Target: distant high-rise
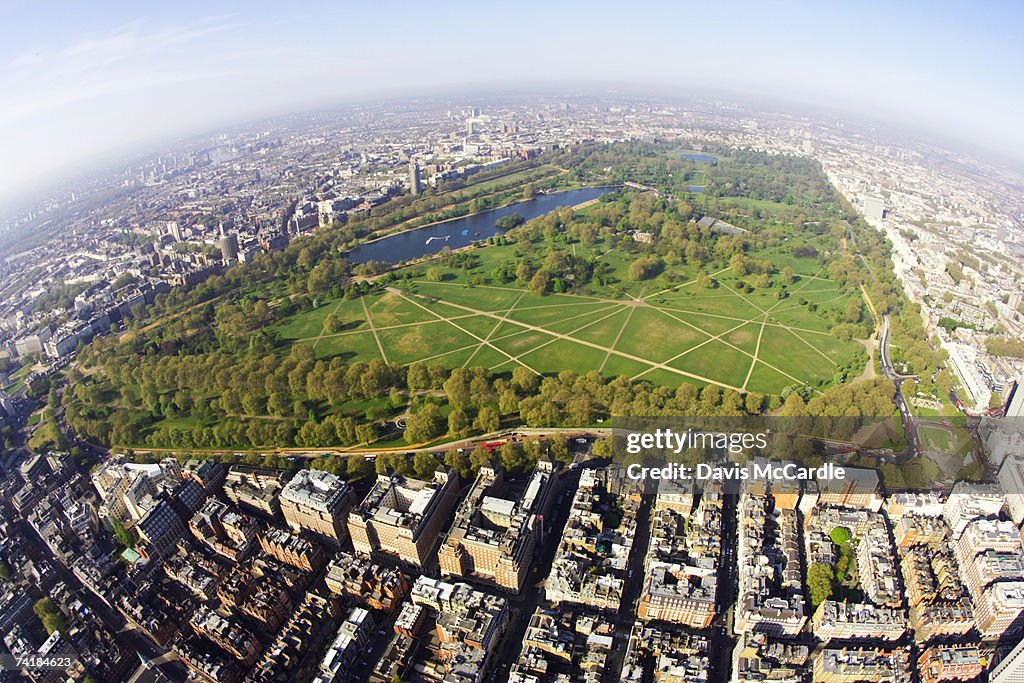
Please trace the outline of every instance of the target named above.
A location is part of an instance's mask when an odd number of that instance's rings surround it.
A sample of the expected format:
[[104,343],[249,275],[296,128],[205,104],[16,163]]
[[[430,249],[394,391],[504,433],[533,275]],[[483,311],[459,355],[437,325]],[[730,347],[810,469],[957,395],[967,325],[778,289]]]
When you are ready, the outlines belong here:
[[239,247],[237,234],[232,233],[220,237],[217,241],[217,245],[221,251],[222,259],[226,262],[238,260]]
[[1022,641],[1014,647],[1012,651],[1002,658],[989,675],[989,680],[993,683],[1024,683],[1024,641]]
[[176,221],[171,221],[167,223],[167,232],[171,235],[175,242],[179,242],[183,241],[182,231],[180,227]]
[[880,221],[884,219],[886,215],[885,201],[881,198],[872,196],[865,196],[863,199],[863,208],[865,216],[872,219]]
[[418,195],[422,192],[421,181],[420,168],[416,162],[410,162],[409,175],[410,173],[410,191],[412,195]]
[[1019,382],[1015,382],[1011,391],[1006,412],[1006,418],[1024,418],[1024,386]]
[[470,119],[465,122],[466,130],[466,135],[471,136],[475,133],[474,124],[474,120]]

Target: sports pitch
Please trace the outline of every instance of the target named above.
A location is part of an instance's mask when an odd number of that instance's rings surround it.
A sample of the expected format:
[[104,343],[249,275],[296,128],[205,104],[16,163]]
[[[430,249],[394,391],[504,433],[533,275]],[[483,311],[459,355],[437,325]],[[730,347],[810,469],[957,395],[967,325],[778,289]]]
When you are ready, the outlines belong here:
[[[617,299],[587,294],[535,294],[514,285],[473,285],[457,281],[400,280],[382,292],[350,300],[332,300],[277,325],[276,334],[280,341],[310,345],[321,359],[340,355],[355,362],[381,358],[391,364],[427,363],[455,367],[482,366],[500,374],[521,366],[539,374],[598,371],[607,376],[623,375],[670,387],[689,382],[700,386],[711,384],[730,389],[775,394],[794,386],[826,386],[838,369],[853,361],[861,347],[856,341],[841,341],[829,334],[826,314],[845,305],[849,298],[827,279],[806,273],[799,276],[785,299],[777,299],[767,291],[741,292],[726,267],[713,274],[719,285],[713,289],[701,288],[692,279],[667,288],[650,281]],[[332,313],[341,323],[341,331],[326,332],[323,321]],[[817,304],[814,312],[797,299]]]

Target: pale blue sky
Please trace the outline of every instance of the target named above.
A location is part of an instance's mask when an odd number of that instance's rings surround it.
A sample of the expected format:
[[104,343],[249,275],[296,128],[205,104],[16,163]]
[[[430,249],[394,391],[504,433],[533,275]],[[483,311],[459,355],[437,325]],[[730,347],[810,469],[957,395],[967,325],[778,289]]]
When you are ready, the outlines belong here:
[[1024,104],[1020,66],[1023,62],[1024,2],[851,2],[780,0],[737,2],[605,2],[391,2],[313,3],[186,1],[172,3],[0,1],[0,199],[27,184],[45,180],[75,162],[132,148],[172,135],[389,92],[485,88],[490,84],[633,84],[657,93],[657,86],[710,87],[834,106],[904,123],[928,137],[932,130],[1024,159],[1024,128],[1018,123]]

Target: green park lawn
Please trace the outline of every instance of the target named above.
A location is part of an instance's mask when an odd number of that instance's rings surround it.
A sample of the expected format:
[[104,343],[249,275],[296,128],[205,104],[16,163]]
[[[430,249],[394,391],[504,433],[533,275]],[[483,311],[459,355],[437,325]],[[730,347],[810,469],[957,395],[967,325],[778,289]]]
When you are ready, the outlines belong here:
[[[480,263],[467,270],[440,266],[441,280],[428,280],[421,269],[406,269],[413,277],[396,279],[386,290],[353,299],[329,299],[276,325],[272,332],[281,344],[310,344],[318,358],[343,357],[351,361],[381,358],[395,365],[420,361],[454,367],[483,367],[503,373],[522,365],[542,375],[568,370],[580,373],[597,370],[608,376],[623,375],[673,387],[685,382],[773,394],[795,386],[827,387],[837,369],[850,362],[860,350],[857,341],[840,341],[829,333],[835,313],[844,309],[849,297],[808,264],[795,263],[796,279],[782,286],[787,296],[779,300],[772,289],[746,291],[752,277],[737,278],[724,263],[710,271],[716,280],[712,288],[697,287],[693,268],[674,267],[672,277],[632,283],[625,274],[633,256],[605,248],[599,243],[575,251],[608,264],[614,287],[599,288],[594,282],[574,294],[537,294],[514,282],[501,283],[488,276],[495,266],[519,257],[521,245],[489,246],[475,251]],[[335,331],[327,329],[329,315]]]

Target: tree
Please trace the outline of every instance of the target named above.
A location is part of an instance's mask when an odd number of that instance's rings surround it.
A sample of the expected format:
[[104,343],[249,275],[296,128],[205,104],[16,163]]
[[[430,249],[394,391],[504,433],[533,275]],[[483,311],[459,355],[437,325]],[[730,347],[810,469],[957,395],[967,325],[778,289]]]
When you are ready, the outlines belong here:
[[843,321],[852,324],[858,323],[862,318],[863,313],[861,300],[856,297],[852,297],[848,303],[843,317]]
[[443,432],[442,422],[439,407],[432,403],[428,403],[415,414],[408,418],[405,434],[405,440],[411,444],[431,441]]
[[491,461],[490,454],[482,446],[478,446],[470,453],[469,460],[472,471],[477,471],[482,467],[491,465]]
[[594,441],[591,447],[591,454],[598,458],[602,458],[611,457],[613,450],[613,443],[611,439],[607,437],[603,437]]
[[434,456],[428,452],[418,452],[414,457],[413,464],[417,477],[420,479],[429,481],[433,479],[434,472],[437,469],[438,463]]
[[786,399],[781,412],[782,416],[789,417],[803,417],[806,413],[806,408],[804,400],[795,390]]
[[499,449],[498,453],[500,466],[505,470],[510,471],[524,469],[525,462],[523,450],[520,444],[510,441],[502,445]]
[[550,452],[553,458],[559,462],[567,464],[572,462],[573,457],[569,450],[567,439],[560,437],[553,437],[550,441]]
[[324,319],[324,329],[327,333],[332,334],[339,332],[344,328],[345,322],[338,316],[332,312]]
[[366,477],[370,476],[374,469],[370,461],[363,457],[357,455],[346,458],[345,465],[346,477],[349,482]]
[[593,410],[591,396],[584,394],[575,397],[566,405],[567,417],[573,426],[588,426],[593,420]]
[[37,601],[33,606],[33,611],[41,621],[48,634],[52,634],[57,631],[63,635],[66,634],[66,626],[63,614],[57,608],[47,596]]
[[475,428],[485,433],[489,433],[497,430],[500,426],[500,417],[495,409],[489,406],[481,408],[474,423]]
[[817,608],[820,604],[831,597],[833,590],[834,571],[829,565],[822,563],[812,563],[808,569],[807,576],[807,583],[812,611]]
[[444,276],[444,272],[441,268],[437,267],[432,267],[427,270],[427,278],[432,281],[439,282],[443,280]]
[[468,434],[470,426],[470,421],[465,411],[459,408],[453,408],[449,414],[448,419],[448,433],[452,436],[459,437],[463,437]]
[[540,381],[540,377],[528,367],[520,365],[514,368],[512,372],[512,384],[521,394],[533,394],[539,385]]
[[444,382],[443,387],[446,395],[451,405],[457,408],[463,408],[470,405],[471,399],[470,382],[471,380],[469,371],[464,368],[456,368],[452,372],[449,378]]
[[830,540],[837,546],[843,547],[849,542],[851,535],[849,529],[838,525],[837,527],[833,528],[829,534]]
[[531,278],[529,287],[530,291],[536,294],[543,294],[547,291],[550,279],[549,274],[543,271],[539,271]]
[[455,449],[446,452],[444,460],[446,466],[453,470],[461,477],[467,479],[472,476],[472,466],[470,462],[470,458],[465,453]]
[[748,272],[748,264],[746,256],[742,253],[735,253],[730,260],[730,265],[736,276],[741,277],[745,276]]
[[12,576],[11,571],[7,564],[2,560],[0,560],[0,580],[5,582],[9,580]]
[[431,386],[430,374],[426,366],[419,362],[415,362],[408,366],[407,373],[406,383],[410,391],[415,391],[429,389]]
[[634,281],[640,281],[648,279],[658,274],[664,266],[663,262],[660,258],[653,256],[644,256],[637,259],[630,264],[627,274],[630,279]]
[[379,436],[377,426],[373,423],[366,422],[356,425],[355,430],[355,436],[358,443],[369,444],[377,440],[378,436]]
[[138,534],[134,528],[126,529],[123,525],[117,518],[113,516],[109,518],[116,538],[119,544],[125,548],[132,548],[138,543],[139,539]]

